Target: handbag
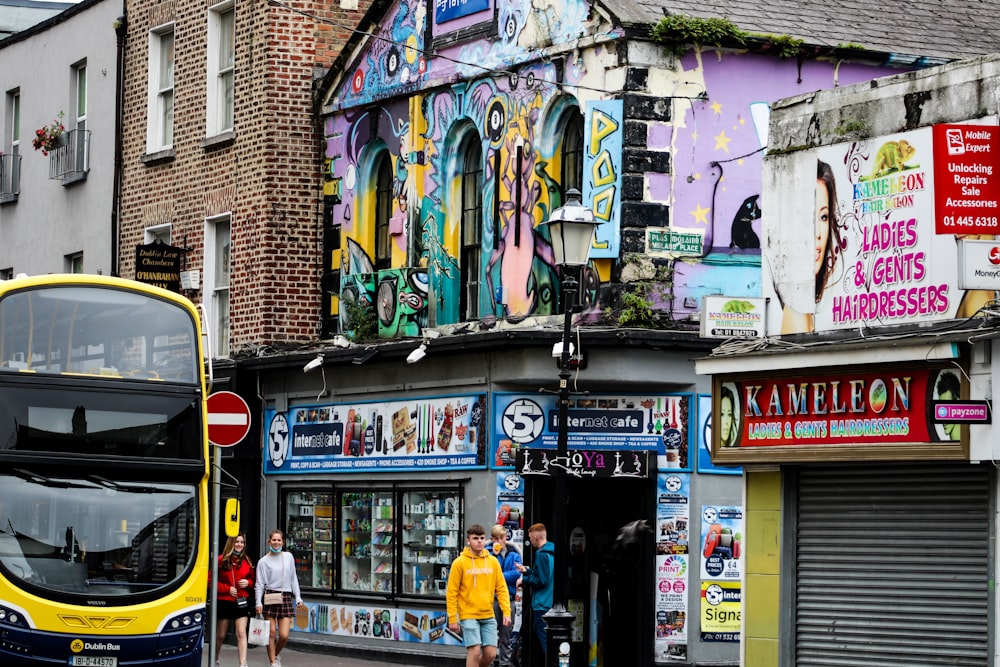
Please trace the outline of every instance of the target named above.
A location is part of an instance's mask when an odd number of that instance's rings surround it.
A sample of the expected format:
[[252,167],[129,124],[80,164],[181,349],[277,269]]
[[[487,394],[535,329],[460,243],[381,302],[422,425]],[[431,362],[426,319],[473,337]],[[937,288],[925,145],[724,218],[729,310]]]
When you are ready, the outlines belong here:
[[[266,589],[262,599],[263,605],[280,605],[283,601],[283,595],[281,591],[271,592],[267,592]],[[280,582],[284,583],[286,561],[282,553],[282,574]]]
[[231,566],[230,571],[231,577],[233,581],[233,587],[237,589],[237,594],[235,600],[238,609],[245,611],[249,605],[249,597],[240,597],[237,584],[235,571],[234,571]]
[[253,645],[266,646],[269,644],[270,636],[270,622],[259,615],[249,619],[248,636],[248,642]]

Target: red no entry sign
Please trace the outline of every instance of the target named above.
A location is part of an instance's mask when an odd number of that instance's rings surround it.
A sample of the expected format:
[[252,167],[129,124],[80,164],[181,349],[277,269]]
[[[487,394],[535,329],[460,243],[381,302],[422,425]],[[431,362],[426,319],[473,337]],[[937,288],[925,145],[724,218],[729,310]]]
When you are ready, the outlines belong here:
[[227,391],[220,391],[210,395],[208,399],[208,432],[209,440],[212,444],[225,447],[232,446],[242,441],[249,431],[251,421],[249,408],[246,402],[237,394]]

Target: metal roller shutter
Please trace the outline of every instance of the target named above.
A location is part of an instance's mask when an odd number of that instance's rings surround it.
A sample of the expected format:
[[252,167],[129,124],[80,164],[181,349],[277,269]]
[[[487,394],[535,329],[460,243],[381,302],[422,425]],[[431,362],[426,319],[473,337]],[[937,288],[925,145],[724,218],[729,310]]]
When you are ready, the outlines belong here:
[[987,465],[937,463],[933,465],[881,464],[801,468],[798,473],[797,502],[794,649],[796,667],[890,667],[989,665],[990,509],[990,473]]

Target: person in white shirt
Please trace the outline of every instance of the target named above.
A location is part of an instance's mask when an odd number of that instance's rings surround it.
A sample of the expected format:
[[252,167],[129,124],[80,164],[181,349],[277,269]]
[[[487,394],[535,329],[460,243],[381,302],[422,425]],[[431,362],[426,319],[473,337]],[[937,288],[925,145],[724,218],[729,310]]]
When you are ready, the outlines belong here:
[[[280,654],[287,643],[297,607],[303,606],[293,554],[283,551],[283,532],[276,529],[269,532],[268,543],[268,553],[259,559],[257,566],[255,587],[256,613],[269,619],[271,628],[267,652],[272,667],[281,667]],[[265,605],[265,597],[267,593],[280,593],[280,602]]]

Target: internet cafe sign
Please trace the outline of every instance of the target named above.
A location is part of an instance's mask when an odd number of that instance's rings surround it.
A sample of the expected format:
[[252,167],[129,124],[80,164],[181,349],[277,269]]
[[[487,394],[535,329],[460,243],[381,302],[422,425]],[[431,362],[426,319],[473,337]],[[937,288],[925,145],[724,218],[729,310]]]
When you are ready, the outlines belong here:
[[938,423],[934,409],[940,404],[952,404],[967,397],[968,386],[961,371],[953,366],[921,366],[889,365],[876,369],[822,369],[789,376],[715,376],[713,392],[713,427],[712,462],[727,464],[837,460],[968,459],[968,430],[956,417],[956,423]]
[[819,147],[809,171],[774,185],[784,205],[773,211],[768,243],[763,252],[769,280],[765,279],[765,298],[770,297],[767,332],[784,334],[966,318],[992,298],[992,291],[959,288],[958,249],[960,238],[991,236],[1000,233],[1000,128],[994,125],[937,125],[869,140]]
[[180,291],[180,276],[182,248],[174,247],[159,241],[155,241],[151,243],[136,246],[136,269],[135,280],[176,292]]

